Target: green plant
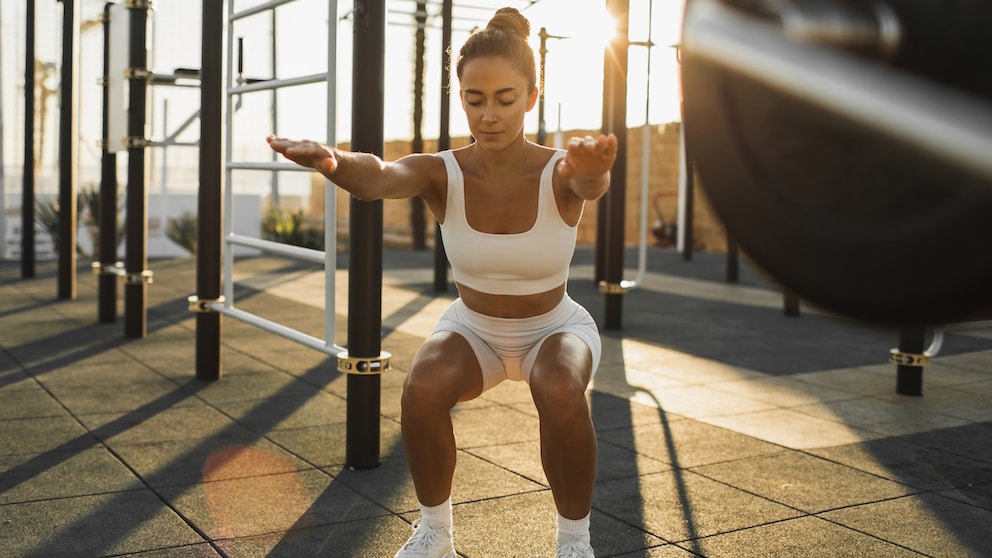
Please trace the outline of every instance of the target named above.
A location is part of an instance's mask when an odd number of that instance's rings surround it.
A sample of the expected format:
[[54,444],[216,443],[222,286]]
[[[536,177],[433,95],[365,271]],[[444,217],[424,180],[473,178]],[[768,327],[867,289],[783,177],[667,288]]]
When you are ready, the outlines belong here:
[[[77,195],[78,225],[88,230],[92,242],[94,259],[101,260],[100,255],[100,227],[101,197],[99,186],[90,185],[81,190]],[[116,231],[116,246],[120,245],[124,238],[125,232],[125,227],[120,215],[124,205],[123,201],[119,201],[115,227]],[[118,195],[119,200],[123,200],[124,196]]]
[[[90,185],[77,192],[77,227],[86,229],[90,235],[92,242],[94,259],[100,259],[100,237],[99,226],[100,204],[100,189],[94,185]],[[54,198],[45,203],[40,204],[35,208],[36,220],[51,237],[57,253],[60,249],[59,235],[61,220],[60,205],[58,199]],[[117,224],[117,246],[121,243],[124,237],[124,225],[118,215]],[[77,253],[84,255],[82,249],[77,245]]]
[[187,250],[192,254],[196,254],[198,238],[198,217],[193,213],[188,211],[177,217],[168,219],[166,227],[166,236],[174,242]]
[[324,233],[321,228],[306,226],[304,212],[300,210],[293,212],[276,209],[271,209],[262,220],[262,239],[313,249],[324,250]]
[[56,254],[60,251],[60,240],[59,236],[60,224],[60,206],[57,199],[52,199],[45,203],[41,203],[36,206],[35,211],[36,220],[41,226],[51,237]]

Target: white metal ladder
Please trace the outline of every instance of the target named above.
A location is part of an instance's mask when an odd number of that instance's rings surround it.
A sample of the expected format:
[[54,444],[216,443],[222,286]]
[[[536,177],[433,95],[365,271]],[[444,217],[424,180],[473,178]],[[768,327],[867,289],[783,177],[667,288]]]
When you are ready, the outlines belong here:
[[[327,67],[325,72],[282,79],[274,79],[250,83],[236,83],[234,75],[234,26],[237,21],[272,11],[296,0],[271,0],[238,12],[234,12],[234,1],[228,1],[227,42],[227,65],[225,133],[224,238],[223,301],[211,304],[213,310],[332,356],[336,356],[346,349],[335,342],[336,202],[336,186],[328,180],[325,184],[325,209],[324,218],[325,250],[321,251],[234,234],[232,171],[309,172],[313,171],[288,162],[258,162],[232,161],[232,155],[234,100],[241,95],[262,91],[274,91],[284,88],[324,82],[329,84],[327,88],[327,142],[332,145],[336,142],[336,92],[333,86],[336,67],[337,19],[337,0],[328,0]],[[283,256],[324,265],[325,287],[325,334],[321,339],[235,307],[233,286],[234,246],[244,246]]]

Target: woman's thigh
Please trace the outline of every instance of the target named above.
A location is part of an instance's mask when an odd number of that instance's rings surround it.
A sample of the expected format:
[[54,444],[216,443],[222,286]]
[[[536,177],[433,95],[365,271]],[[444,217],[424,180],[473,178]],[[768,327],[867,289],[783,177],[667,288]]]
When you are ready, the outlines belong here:
[[415,356],[405,384],[405,388],[420,387],[431,390],[438,396],[453,403],[474,399],[483,391],[483,376],[479,362],[469,342],[460,334],[450,331],[441,331],[431,335],[420,348]]

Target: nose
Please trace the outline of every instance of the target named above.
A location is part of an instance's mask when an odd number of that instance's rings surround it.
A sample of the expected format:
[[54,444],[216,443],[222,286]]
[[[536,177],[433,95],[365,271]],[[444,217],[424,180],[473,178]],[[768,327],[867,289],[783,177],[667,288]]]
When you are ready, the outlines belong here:
[[497,120],[496,113],[496,108],[493,103],[487,103],[485,110],[482,117],[484,122],[494,122]]

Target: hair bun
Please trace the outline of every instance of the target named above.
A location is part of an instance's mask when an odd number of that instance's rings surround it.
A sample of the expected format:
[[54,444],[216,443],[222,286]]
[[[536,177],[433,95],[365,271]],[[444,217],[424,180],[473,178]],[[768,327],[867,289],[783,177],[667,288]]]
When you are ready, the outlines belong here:
[[513,32],[522,39],[526,41],[529,37],[531,29],[530,22],[515,8],[509,7],[505,7],[498,10],[488,24],[486,29],[505,29]]

